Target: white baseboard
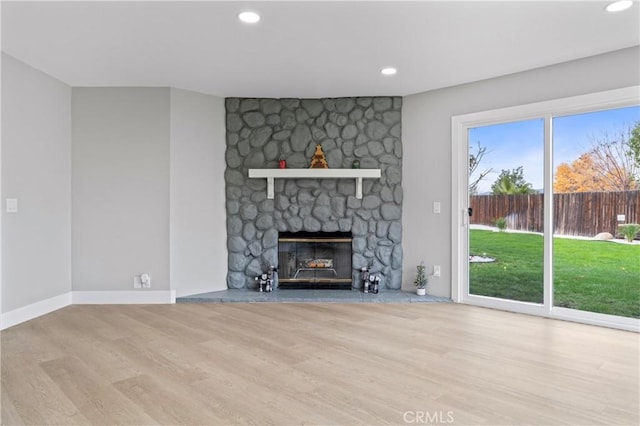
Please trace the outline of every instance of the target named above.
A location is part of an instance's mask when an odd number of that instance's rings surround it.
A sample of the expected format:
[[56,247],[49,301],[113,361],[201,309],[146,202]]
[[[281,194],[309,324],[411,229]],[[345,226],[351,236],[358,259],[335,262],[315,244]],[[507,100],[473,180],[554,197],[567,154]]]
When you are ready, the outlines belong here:
[[629,331],[640,332],[640,322],[637,318],[623,317],[592,312],[582,311],[567,308],[557,307],[553,307],[551,312],[548,316],[551,318],[576,322],[599,326],[619,329]]
[[60,309],[73,304],[171,304],[175,303],[176,295],[175,289],[170,291],[77,291],[69,292],[13,310],[0,315],[0,331],[8,328]]
[[68,306],[72,304],[73,297],[71,291],[57,296],[47,299],[7,312],[0,315],[0,330],[2,330],[38,317]]
[[176,295],[175,290],[165,291],[141,291],[73,291],[72,304],[171,304],[175,303]]

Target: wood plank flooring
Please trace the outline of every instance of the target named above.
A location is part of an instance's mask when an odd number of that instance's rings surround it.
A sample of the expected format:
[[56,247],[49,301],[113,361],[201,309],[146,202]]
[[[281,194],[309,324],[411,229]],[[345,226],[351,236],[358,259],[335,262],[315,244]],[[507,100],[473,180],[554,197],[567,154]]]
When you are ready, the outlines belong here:
[[639,424],[639,335],[634,333],[455,304],[261,304],[74,305],[1,332],[1,425],[90,424],[159,424],[216,425],[239,424],[274,425],[314,424],[331,425],[371,424],[540,425]]

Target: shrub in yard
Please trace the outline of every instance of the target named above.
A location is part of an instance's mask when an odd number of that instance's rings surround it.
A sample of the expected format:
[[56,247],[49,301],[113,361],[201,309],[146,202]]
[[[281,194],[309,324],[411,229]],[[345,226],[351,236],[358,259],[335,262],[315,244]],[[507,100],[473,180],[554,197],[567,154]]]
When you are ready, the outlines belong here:
[[495,220],[495,226],[500,230],[498,231],[503,232],[506,230],[507,226],[507,221],[505,217],[502,217]]
[[640,224],[626,224],[622,225],[618,225],[618,231],[626,238],[628,242],[632,242],[639,231],[640,233]]

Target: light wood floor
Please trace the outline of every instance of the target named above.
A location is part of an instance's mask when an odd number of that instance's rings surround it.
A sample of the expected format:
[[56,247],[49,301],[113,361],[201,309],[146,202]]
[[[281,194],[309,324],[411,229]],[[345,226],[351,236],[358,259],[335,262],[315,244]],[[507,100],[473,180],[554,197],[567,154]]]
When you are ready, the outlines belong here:
[[133,306],[72,306],[1,332],[2,424],[212,424],[292,425],[297,424],[580,424],[612,424],[635,425],[639,423],[639,336],[634,333],[454,304],[189,304]]

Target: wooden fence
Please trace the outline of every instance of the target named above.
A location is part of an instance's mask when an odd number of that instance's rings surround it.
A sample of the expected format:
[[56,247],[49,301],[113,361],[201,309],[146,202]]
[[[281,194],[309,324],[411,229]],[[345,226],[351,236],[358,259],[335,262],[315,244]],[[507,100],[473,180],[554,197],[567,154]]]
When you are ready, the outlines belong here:
[[[562,193],[553,195],[554,233],[564,235],[587,236],[592,237],[601,232],[608,232],[616,236],[617,227],[619,223],[640,223],[640,189],[634,191]],[[542,232],[544,220],[543,207],[543,194],[533,194],[531,195],[484,195],[472,196],[470,205],[474,212],[469,223],[493,226],[496,219],[502,217],[506,217],[508,229],[524,230],[538,232]],[[625,215],[625,222],[618,222],[618,215]]]

